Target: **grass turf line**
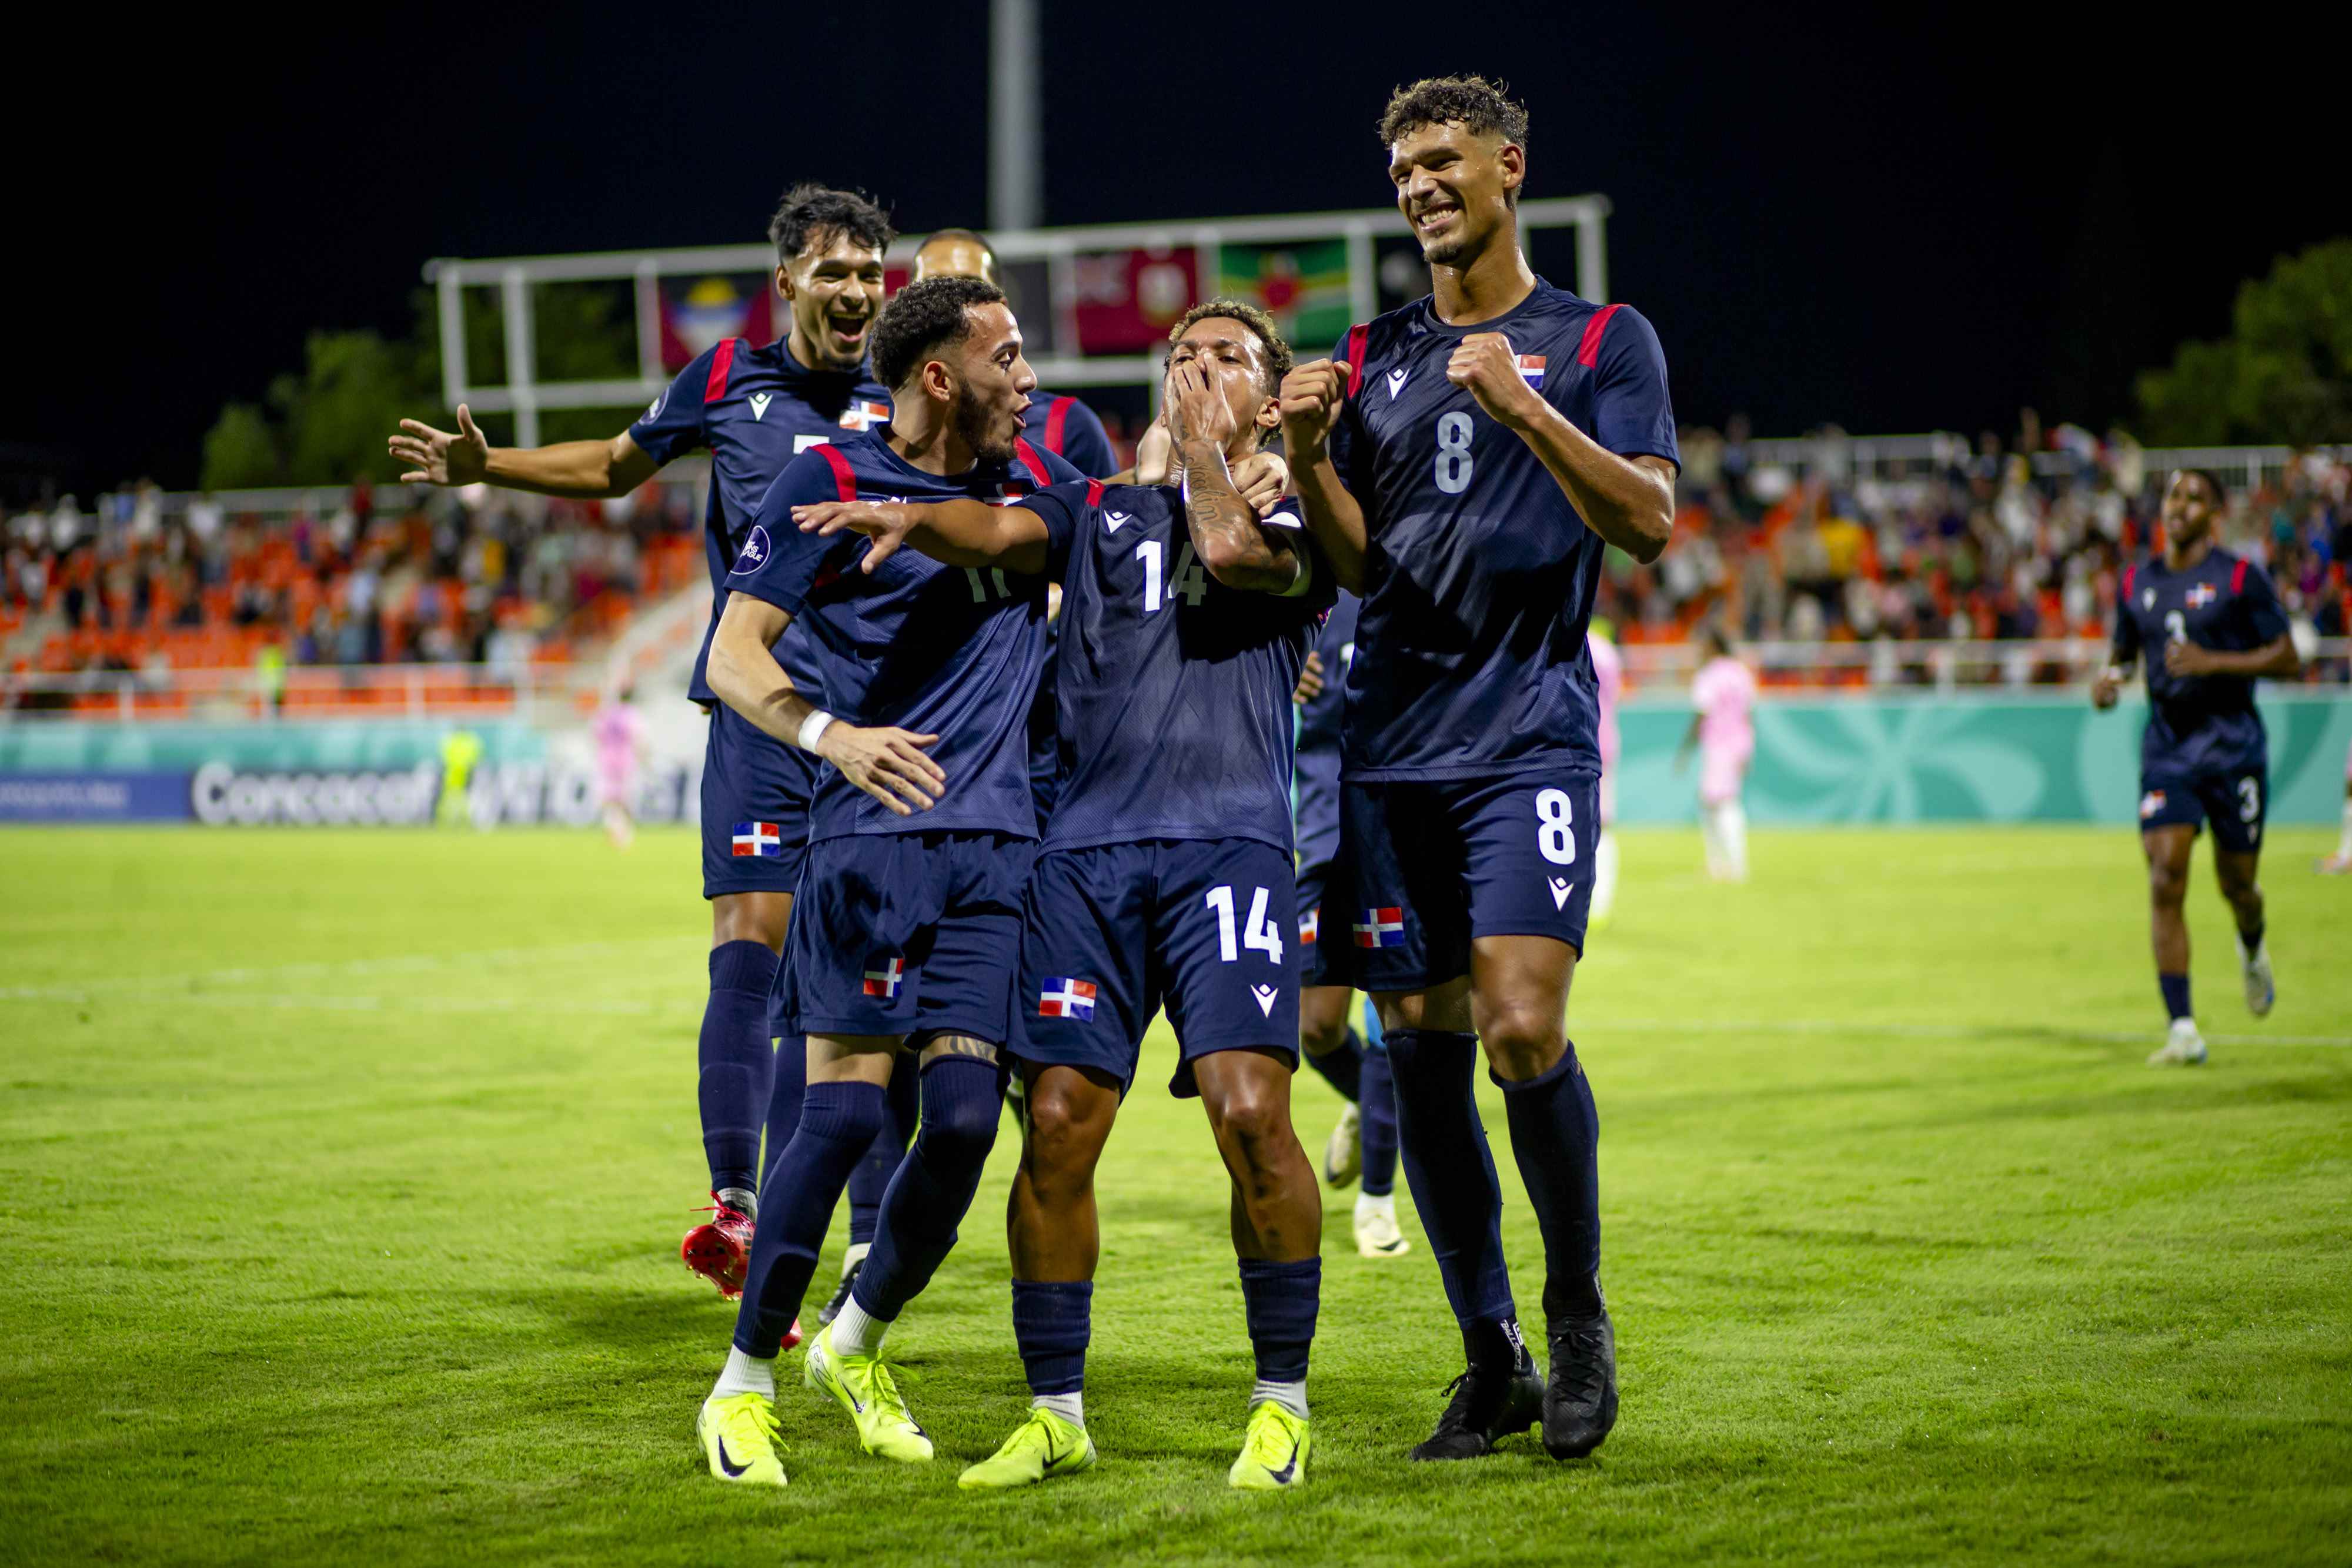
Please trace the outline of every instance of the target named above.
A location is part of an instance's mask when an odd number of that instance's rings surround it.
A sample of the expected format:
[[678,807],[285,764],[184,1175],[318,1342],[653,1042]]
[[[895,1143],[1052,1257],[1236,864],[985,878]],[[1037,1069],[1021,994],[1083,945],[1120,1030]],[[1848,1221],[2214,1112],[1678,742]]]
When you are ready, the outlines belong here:
[[[1625,1416],[1596,1460],[1558,1466],[1527,1437],[1473,1465],[1411,1467],[1459,1351],[1408,1198],[1409,1259],[1355,1259],[1345,1193],[1326,1195],[1326,1295],[1311,1385],[1317,1449],[1303,1494],[1259,1499],[1226,1490],[1251,1375],[1218,1164],[1199,1110],[1162,1092],[1172,1048],[1156,1037],[1101,1174],[1105,1240],[1087,1406],[1104,1464],[1088,1477],[1005,1498],[958,1495],[955,1470],[993,1448],[1024,1409],[999,1226],[1015,1143],[1008,1123],[958,1251],[891,1340],[940,1462],[914,1470],[860,1457],[838,1412],[782,1380],[788,1491],[750,1497],[703,1474],[689,1424],[722,1354],[732,1312],[674,1259],[701,1183],[692,1064],[706,946],[688,835],[656,831],[623,856],[589,833],[8,831],[0,841],[0,1561],[599,1562],[1104,1560],[1218,1563],[1757,1560],[2326,1561],[2352,1536],[2352,1269],[2346,1246],[2352,1051],[2288,1045],[2221,1049],[2196,1073],[2143,1068],[2160,1034],[2136,842],[2126,831],[1990,830],[1759,833],[1749,886],[1706,884],[1694,833],[1627,832],[1619,919],[1593,939],[1570,1019],[1602,1109],[1606,1276],[1621,1333]],[[2280,1006],[2251,1021],[2203,850],[2191,892],[2200,1012],[2210,1036],[2352,1033],[2347,883],[2309,875],[2321,831],[2277,830],[2265,860]],[[1519,1299],[1534,1312],[1541,1254],[1510,1160],[1499,1147]],[[1311,1073],[1296,1081],[1301,1137],[1318,1158],[1337,1103]],[[1745,1032],[1740,1020],[1803,1019],[1805,1033]],[[1489,1130],[1506,1141],[1496,1092],[1481,1083]]]

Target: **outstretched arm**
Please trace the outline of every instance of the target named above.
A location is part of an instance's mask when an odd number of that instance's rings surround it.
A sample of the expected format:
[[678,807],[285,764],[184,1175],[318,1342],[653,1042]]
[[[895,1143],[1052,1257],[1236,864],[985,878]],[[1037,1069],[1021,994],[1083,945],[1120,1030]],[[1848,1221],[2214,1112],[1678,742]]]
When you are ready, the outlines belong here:
[[495,448],[474,423],[467,405],[457,407],[458,432],[444,432],[413,419],[401,420],[401,434],[389,438],[390,455],[409,466],[401,482],[452,486],[478,483],[575,499],[613,498],[628,494],[655,475],[660,465],[625,431],[608,440],[572,441],[533,448]]
[[2300,657],[2290,634],[2284,633],[2257,649],[2237,652],[2209,648],[2187,642],[2169,642],[2164,651],[2167,672],[2177,676],[2221,675],[2285,679],[2296,677],[2301,672]]
[[730,594],[710,647],[706,676],[719,699],[761,730],[783,744],[812,751],[839,769],[854,784],[902,817],[930,809],[947,781],[943,771],[924,751],[939,737],[887,727],[858,727],[822,715],[819,707],[798,691],[772,654],[772,646],[791,622],[791,616],[777,605],[740,591]]
[[1360,507],[1340,482],[1328,451],[1328,437],[1343,410],[1349,363],[1321,360],[1294,368],[1285,378],[1279,393],[1284,442],[1291,465],[1291,479],[1308,528],[1328,559],[1339,585],[1352,591],[1361,591],[1366,551],[1366,526]]
[[864,534],[875,542],[861,560],[861,570],[869,573],[903,546],[943,563],[957,566],[1001,566],[1023,574],[1042,571],[1046,564],[1047,529],[1037,514],[1021,507],[995,507],[967,497],[931,503],[827,502],[793,507],[793,516],[802,531],[829,537],[845,530]]

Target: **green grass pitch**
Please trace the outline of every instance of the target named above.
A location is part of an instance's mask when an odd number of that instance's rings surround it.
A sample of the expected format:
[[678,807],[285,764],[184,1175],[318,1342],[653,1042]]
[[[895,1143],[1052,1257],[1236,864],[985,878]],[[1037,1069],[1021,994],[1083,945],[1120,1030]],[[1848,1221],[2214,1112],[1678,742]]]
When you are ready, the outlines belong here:
[[[940,1460],[916,1470],[861,1457],[841,1416],[789,1381],[781,1400],[789,1490],[751,1494],[707,1477],[689,1425],[722,1355],[732,1313],[674,1257],[701,1184],[693,1062],[708,936],[688,836],[657,831],[623,856],[589,833],[5,831],[0,845],[0,1562],[218,1563],[1347,1563],[2347,1561],[2352,1540],[2352,883],[2310,874],[2320,831],[2277,831],[2266,873],[2282,1000],[2265,1022],[2248,1018],[2203,848],[2192,893],[2198,1001],[2215,1060],[2194,1072],[2143,1067],[2160,1033],[2136,842],[2124,831],[1986,830],[1759,833],[1750,885],[1706,884],[1695,833],[1627,833],[1621,911],[1580,973],[1570,1019],[1602,1109],[1606,1276],[1620,1332],[1624,1414],[1599,1457],[1563,1467],[1527,1437],[1469,1465],[1410,1466],[1460,1354],[1423,1241],[1399,1262],[1354,1257],[1345,1193],[1328,1194],[1310,1485],[1291,1497],[1228,1491],[1250,1373],[1219,1168],[1198,1109],[1163,1093],[1171,1046],[1156,1038],[1103,1174],[1105,1240],[1087,1398],[1101,1468],[1024,1495],[964,1497],[953,1481],[1023,1411],[1000,1220],[1015,1142],[1008,1124],[957,1253],[891,1340]],[[1507,1233],[1525,1307],[1539,1297],[1539,1250],[1490,1085],[1481,1092],[1507,1174]],[[1337,1102],[1303,1074],[1297,1117],[1318,1163]]]

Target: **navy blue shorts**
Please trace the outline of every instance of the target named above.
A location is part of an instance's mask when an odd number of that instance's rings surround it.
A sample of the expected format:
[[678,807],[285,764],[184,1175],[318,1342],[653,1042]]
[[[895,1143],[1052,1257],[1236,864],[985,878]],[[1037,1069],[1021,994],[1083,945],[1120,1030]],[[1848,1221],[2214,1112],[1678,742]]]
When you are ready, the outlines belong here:
[[1298,937],[1300,951],[1300,986],[1304,988],[1349,983],[1334,977],[1329,967],[1333,960],[1325,953],[1322,941],[1321,914],[1332,866],[1328,860],[1301,864],[1296,875]]
[[809,805],[821,763],[814,756],[770,737],[721,703],[711,710],[699,795],[705,898],[750,892],[793,892],[799,884],[808,841]]
[[1331,876],[1321,925],[1328,984],[1351,984],[1370,991],[1391,992],[1432,988],[1467,974],[1473,937],[1527,935],[1556,938],[1582,954],[1592,885],[1592,864],[1599,825],[1597,773],[1560,770],[1472,780],[1343,783],[1341,802],[1342,848]]
[[2217,847],[2234,852],[2252,852],[2259,848],[2268,806],[2267,768],[2253,766],[2234,768],[2189,770],[2144,767],[2140,782],[2139,819],[2142,831],[2184,823],[2197,830],[2210,818]]
[[1171,1092],[1193,1094],[1191,1059],[1223,1050],[1266,1047],[1296,1060],[1298,1028],[1297,918],[1292,859],[1286,850],[1255,840],[1156,841],[1045,852],[1038,856],[1024,898],[1015,1054],[1034,1062],[1092,1067],[1131,1084],[1146,1028],[1164,1005],[1181,1056]]
[[908,831],[829,837],[811,845],[779,979],[778,1019],[801,1033],[914,1036],[960,1032],[997,1045],[1005,1042],[1020,941],[1022,894],[1034,852],[1034,841],[990,832]]

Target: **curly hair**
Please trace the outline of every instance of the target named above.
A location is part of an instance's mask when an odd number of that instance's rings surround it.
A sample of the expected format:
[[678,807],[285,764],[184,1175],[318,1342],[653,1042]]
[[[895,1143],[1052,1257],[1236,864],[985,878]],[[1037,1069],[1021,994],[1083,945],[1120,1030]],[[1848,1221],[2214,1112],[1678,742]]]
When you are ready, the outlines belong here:
[[872,329],[871,356],[874,371],[881,385],[896,391],[940,349],[961,343],[971,331],[971,308],[1005,301],[1005,295],[995,285],[975,277],[936,277],[906,285],[884,306]]
[[788,265],[813,244],[827,247],[835,239],[845,236],[861,246],[878,252],[887,249],[897,235],[888,214],[864,192],[833,189],[813,183],[802,183],[784,193],[769,225],[769,236],[777,248],[780,264]]
[[1220,318],[1238,320],[1251,330],[1261,341],[1266,374],[1266,391],[1273,395],[1295,362],[1293,353],[1268,313],[1255,305],[1236,299],[1218,298],[1194,305],[1171,327],[1168,340],[1172,348],[1193,325],[1205,319]]
[[1525,150],[1530,124],[1526,108],[1509,96],[1507,85],[1475,75],[1423,78],[1394,90],[1378,124],[1378,133],[1383,146],[1391,146],[1407,132],[1423,126],[1459,122],[1476,134],[1496,134]]

